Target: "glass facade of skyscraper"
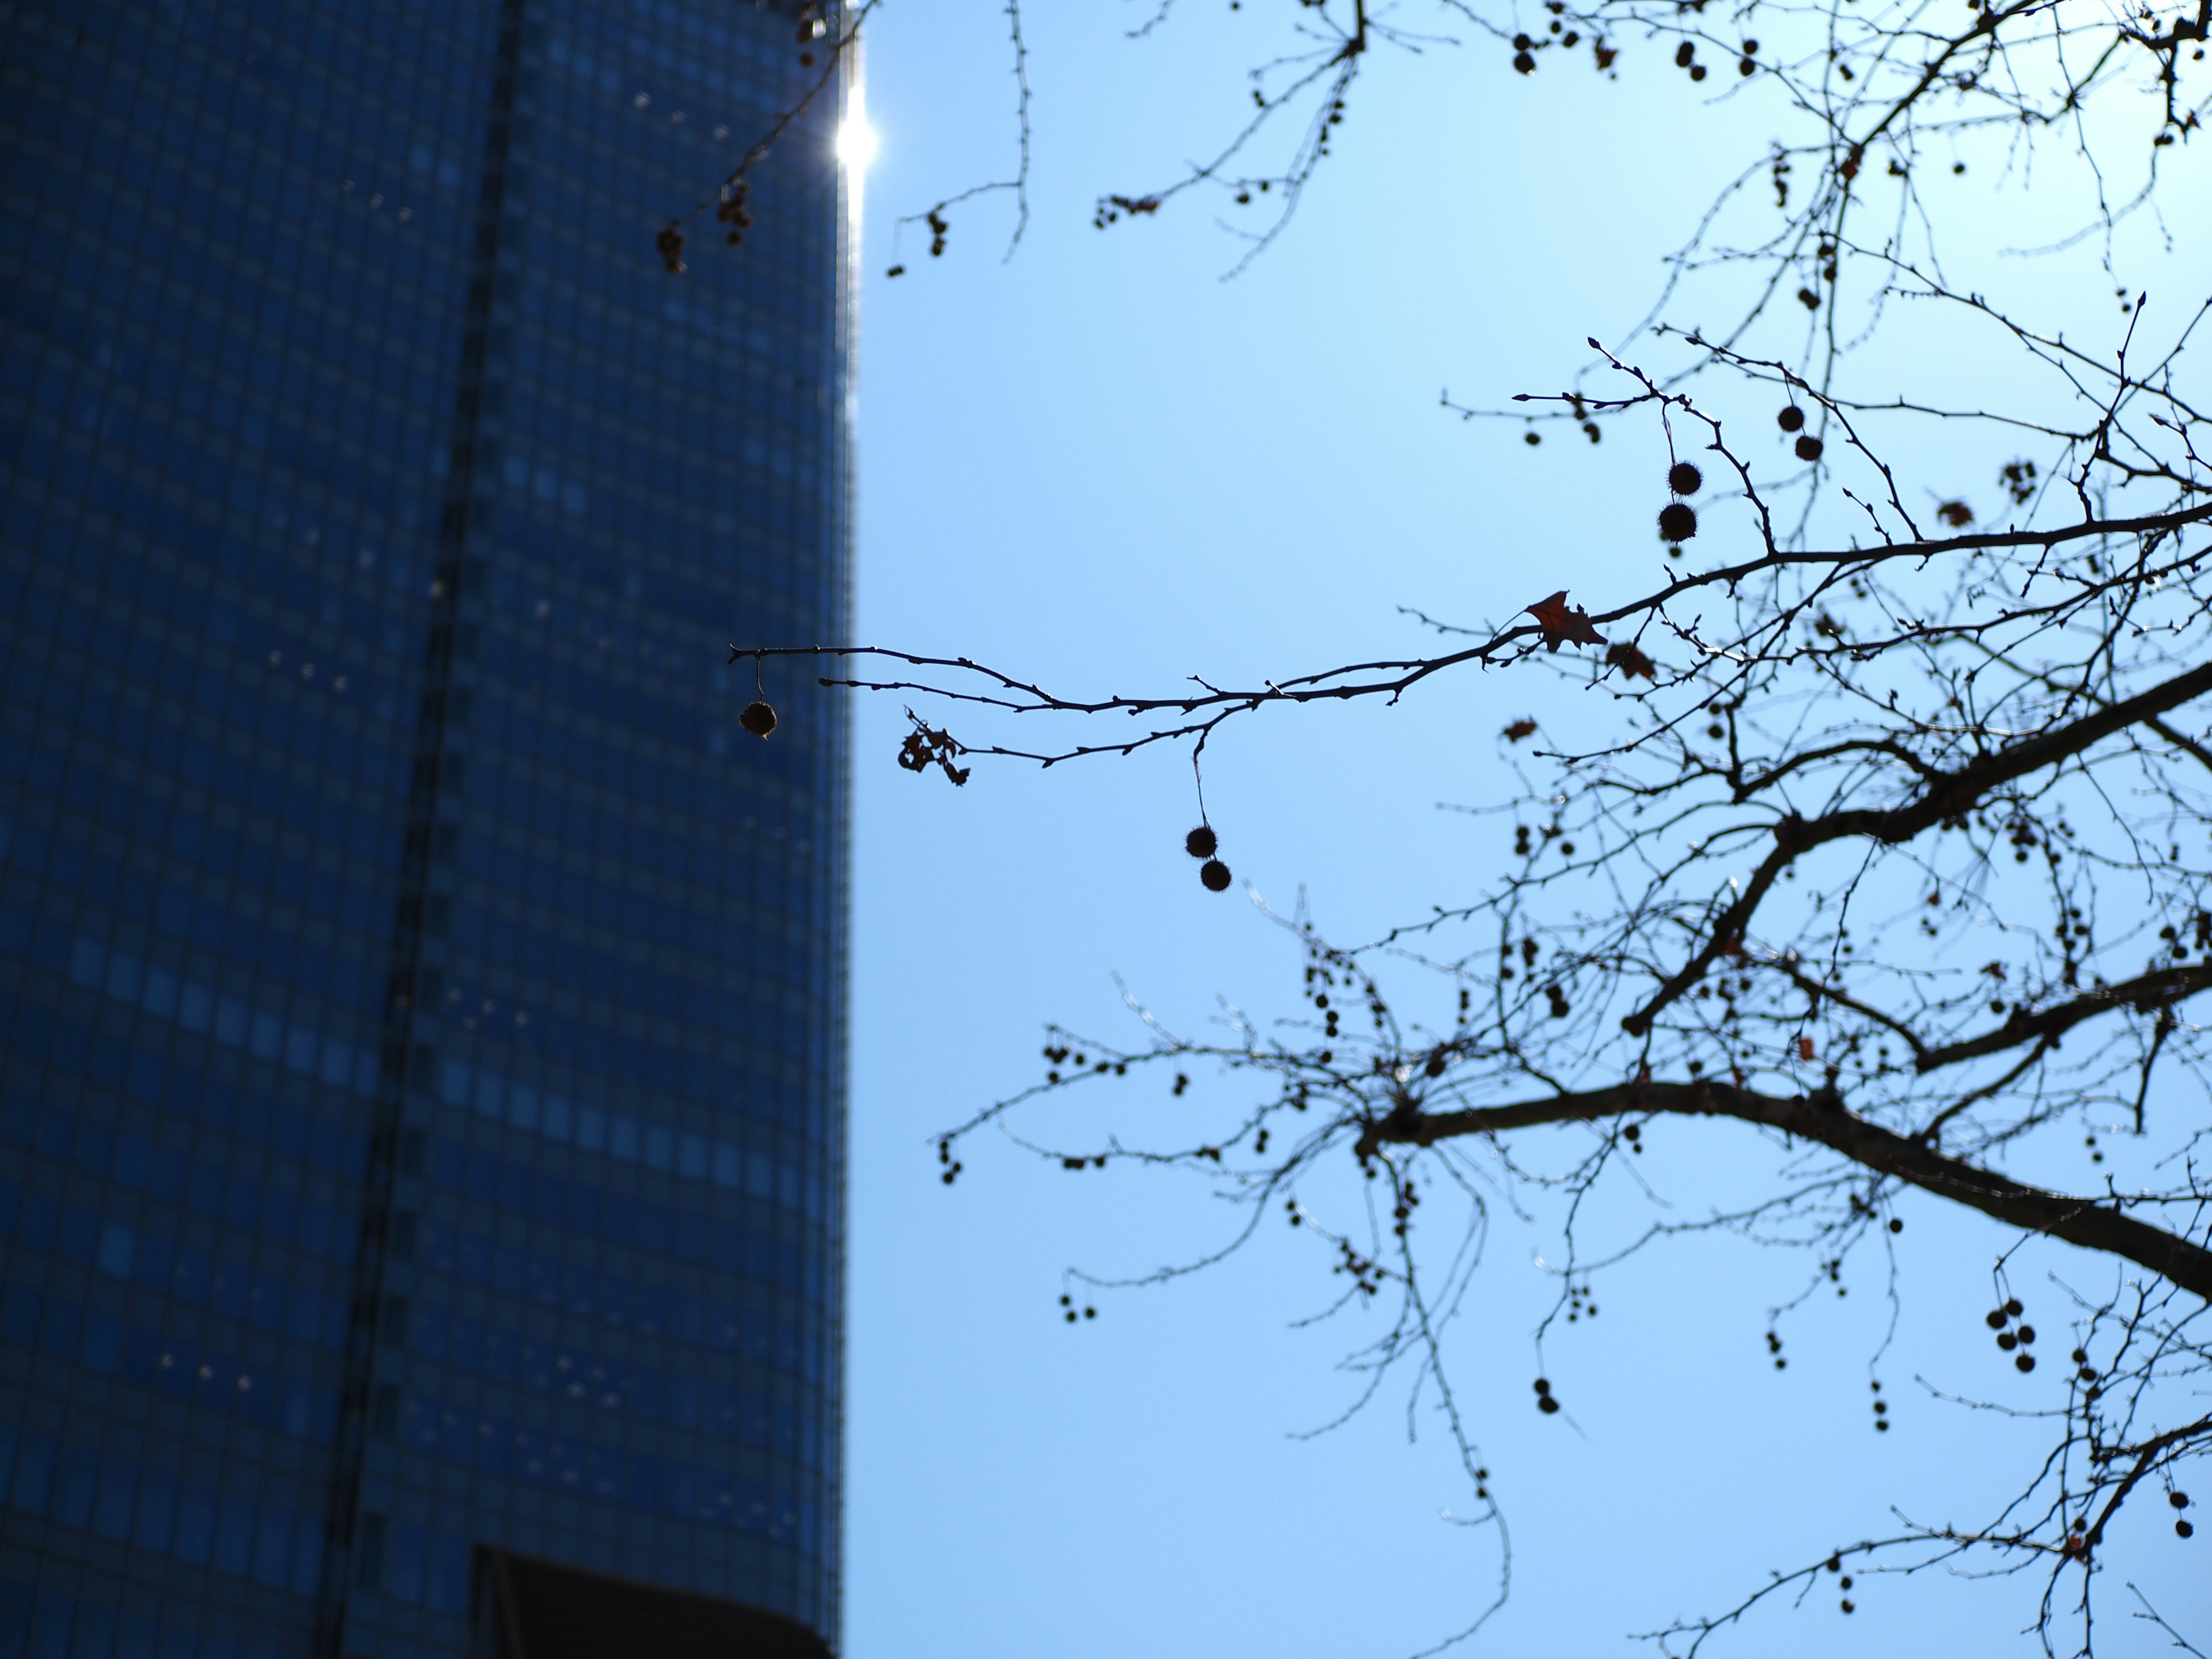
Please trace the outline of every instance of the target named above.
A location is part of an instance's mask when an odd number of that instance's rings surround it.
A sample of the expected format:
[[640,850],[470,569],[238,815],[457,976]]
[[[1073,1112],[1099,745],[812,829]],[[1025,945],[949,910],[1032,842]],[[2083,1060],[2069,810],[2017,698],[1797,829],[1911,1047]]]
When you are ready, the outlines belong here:
[[811,82],[792,5],[746,0],[30,0],[0,14],[0,1659],[241,1659],[465,1654],[483,1547],[770,1609],[834,1640],[838,1589],[846,742],[842,707],[805,674],[769,670],[781,727],[765,744],[737,728],[753,672],[725,665],[727,641],[842,638],[848,580],[848,195],[830,151],[835,88],[756,172],[744,246],[695,233],[685,275],[664,272],[652,240]]

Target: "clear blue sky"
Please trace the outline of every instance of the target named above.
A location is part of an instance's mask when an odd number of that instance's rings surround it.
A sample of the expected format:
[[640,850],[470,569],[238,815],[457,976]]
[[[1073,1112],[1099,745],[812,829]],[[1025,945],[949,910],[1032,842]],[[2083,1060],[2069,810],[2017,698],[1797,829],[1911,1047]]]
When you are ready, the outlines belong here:
[[[1437,405],[1563,386],[1592,334],[1615,340],[1646,308],[1668,248],[1713,184],[1764,143],[1763,116],[1705,113],[1654,64],[1608,88],[1560,65],[1523,81],[1494,46],[1382,64],[1296,228],[1244,277],[1217,282],[1236,250],[1200,210],[1098,234],[1087,223],[1095,193],[1156,185],[1221,131],[1242,96],[1236,17],[1213,6],[1139,44],[1122,38],[1141,8],[1104,3],[1030,9],[1038,155],[1030,237],[1007,264],[1003,204],[959,210],[943,260],[908,234],[904,278],[886,282],[891,216],[1009,168],[1014,135],[1000,14],[990,0],[886,11],[870,58],[870,106],[883,146],[871,176],[860,343],[860,630],[865,641],[974,656],[1084,690],[1279,673],[1415,643],[1399,604],[1476,622],[1564,586],[1594,600],[1650,577],[1658,441],[1522,447],[1510,429],[1462,426]],[[982,766],[964,791],[896,769],[900,702],[860,707],[846,1635],[852,1656],[1407,1656],[1455,1631],[1491,1597],[1495,1551],[1437,1519],[1468,1494],[1431,1421],[1410,1445],[1401,1391],[1333,1436],[1297,1440],[1351,1398],[1336,1362],[1359,1332],[1290,1328],[1329,1295],[1325,1263],[1287,1233],[1196,1280],[1102,1298],[1099,1320],[1071,1330],[1056,1318],[1063,1267],[1126,1273],[1192,1253],[1228,1223],[1197,1187],[1121,1168],[1076,1178],[980,1143],[957,1188],[939,1183],[930,1135],[1033,1078],[1048,1019],[1133,1040],[1111,976],[1189,1025],[1224,995],[1264,1014],[1289,1009],[1297,958],[1243,896],[1204,895],[1178,843],[1194,813],[1181,757],[1034,771]],[[2043,1406],[2057,1395],[1999,1370],[1980,1323],[1997,1230],[1908,1197],[1894,1344],[1885,1282],[1870,1270],[1791,1324],[1789,1370],[1768,1366],[1765,1310],[1797,1287],[1802,1263],[1717,1238],[1656,1251],[1601,1285],[1602,1314],[1546,1352],[1573,1423],[1532,1409],[1543,1234],[1502,1230],[1452,1361],[1514,1533],[1512,1602],[1470,1653],[1628,1655],[1632,1633],[1725,1605],[1781,1569],[1912,1516],[1973,1523],[2039,1442],[2015,1423],[1938,1403],[1930,1389]],[[1502,848],[1498,830],[1435,807],[1498,794],[1497,729],[1559,693],[1542,681],[1470,676],[1406,704],[1255,721],[1211,754],[1208,798],[1238,877],[1285,908],[1304,885],[1322,922],[1351,939],[1474,889]],[[2030,1588],[1929,1577],[1862,1582],[1848,1619],[1830,1587],[1716,1644],[1720,1655],[2029,1654]],[[2128,1577],[2203,1644],[2212,1633],[2212,1570],[2144,1505],[2103,1589],[2108,1656],[2170,1651],[2129,1613]],[[1770,1154],[1715,1125],[1656,1133],[1648,1172],[1688,1205],[1755,1190]],[[2055,1250],[2031,1268],[2100,1284],[2103,1269]],[[1870,1375],[1895,1402],[1896,1431],[1870,1431]]]

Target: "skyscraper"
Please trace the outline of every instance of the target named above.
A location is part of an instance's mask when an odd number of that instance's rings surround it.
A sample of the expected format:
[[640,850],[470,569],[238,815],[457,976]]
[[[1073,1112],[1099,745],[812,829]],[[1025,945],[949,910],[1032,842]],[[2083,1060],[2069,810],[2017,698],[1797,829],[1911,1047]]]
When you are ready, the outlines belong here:
[[846,741],[841,706],[800,673],[767,672],[781,725],[765,744],[737,728],[754,676],[724,665],[728,640],[841,638],[848,587],[848,194],[830,153],[835,87],[757,170],[744,247],[696,238],[688,274],[665,274],[652,239],[823,72],[785,1],[32,0],[0,15],[0,1654],[222,1658],[459,1655],[499,1608],[542,1626],[621,1578],[710,1620],[781,1614],[781,1639],[835,1641],[838,1586]]

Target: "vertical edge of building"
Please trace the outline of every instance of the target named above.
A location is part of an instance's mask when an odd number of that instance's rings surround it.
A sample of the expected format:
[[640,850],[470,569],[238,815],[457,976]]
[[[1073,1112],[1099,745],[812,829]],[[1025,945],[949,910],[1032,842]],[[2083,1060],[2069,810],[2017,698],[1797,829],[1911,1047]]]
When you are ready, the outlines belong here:
[[[833,1316],[829,1352],[830,1431],[827,1441],[828,1484],[834,1518],[828,1533],[827,1640],[842,1652],[845,1555],[844,1475],[846,1447],[848,1262],[850,1027],[849,1023],[852,854],[855,807],[853,697],[841,695],[832,703],[836,735],[836,840],[831,916],[836,1014],[831,1042],[830,1144],[831,1237]],[[836,586],[823,642],[841,646],[853,641],[858,570],[857,451],[866,166],[872,139],[839,167],[841,244],[837,273],[839,389],[836,428],[839,521],[835,544]],[[866,47],[856,34],[843,64],[837,127],[866,120]],[[848,8],[841,3],[832,15],[833,27],[848,27]]]

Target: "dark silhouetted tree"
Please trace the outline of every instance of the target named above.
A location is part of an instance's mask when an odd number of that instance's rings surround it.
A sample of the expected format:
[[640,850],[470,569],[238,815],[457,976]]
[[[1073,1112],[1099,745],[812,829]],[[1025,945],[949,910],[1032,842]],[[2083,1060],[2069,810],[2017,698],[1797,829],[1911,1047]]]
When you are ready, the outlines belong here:
[[[1810,0],[1803,5],[1547,2],[1535,23],[1472,0],[1383,10],[1358,0],[1244,0],[1281,41],[1256,55],[1245,107],[1200,166],[1096,204],[1102,227],[1152,218],[1212,193],[1249,254],[1280,236],[1379,59],[1453,34],[1495,47],[1501,72],[1681,75],[1686,100],[1749,100],[1781,130],[1716,200],[1685,198],[1690,228],[1647,325],[1571,369],[1570,390],[1461,410],[1524,441],[1613,438],[1587,464],[1650,471],[1655,580],[1597,594],[1497,592],[1488,621],[1424,620],[1429,649],[1224,687],[1201,678],[1151,695],[1091,696],[1006,668],[840,642],[742,641],[738,656],[812,659],[824,683],[912,698],[920,708],[900,763],[962,781],[973,764],[1206,753],[1241,726],[1324,701],[1449,696],[1516,705],[1497,739],[1518,793],[1488,803],[1499,874],[1374,942],[1349,945],[1293,917],[1304,1000],[1293,1016],[1185,1035],[1148,1012],[1126,1041],[1054,1031],[1039,1084],[946,1131],[939,1151],[951,1183],[968,1136],[997,1127],[1071,1171],[1129,1159],[1187,1174],[1244,1208],[1235,1244],[1269,1224],[1309,1235],[1351,1304],[1388,1310],[1364,1363],[1371,1389],[1395,1373],[1444,1408],[1483,1520],[1498,1513],[1444,1362],[1443,1334],[1467,1310],[1493,1206],[1540,1209],[1562,1231],[1557,1318],[1584,1318],[1612,1266],[1683,1231],[1728,1230],[1803,1254],[1808,1296],[1861,1257],[1902,1249],[1899,1196],[1917,1190],[1989,1218],[1989,1313],[1972,1339],[2041,1378],[2050,1443],[2009,1503],[1971,1525],[1910,1523],[1779,1574],[1739,1606],[1663,1632],[1666,1652],[1692,1654],[1752,1605],[1861,1571],[1978,1564],[2032,1579],[2045,1646],[2086,1652],[2114,1516],[2147,1504],[2189,1536],[2186,1470],[2212,1450],[2208,1042],[2195,1012],[2212,982],[2212,423],[2186,353],[2208,296],[2118,291],[2093,308],[2019,259],[2009,295],[1948,275],[1989,268],[1996,219],[1954,182],[1969,167],[2037,186],[2031,240],[2119,249],[2133,224],[2212,202],[2197,138],[2211,0],[2105,8],[2080,0]],[[1723,1121],[1781,1149],[1773,1184],[1692,1222],[1655,1206],[1637,1158],[1677,1118]],[[1231,887],[1236,826],[1200,823],[1186,842],[1205,889]],[[1119,1129],[1077,1130],[1072,1091],[1145,1087]],[[2059,1274],[2015,1285],[2017,1251],[2039,1237],[2075,1247]],[[2109,1180],[2104,1148],[2124,1137],[2142,1180]],[[941,251],[956,196],[917,216]],[[1537,1379],[1534,1409],[1557,1415],[1569,1388]],[[847,51],[873,5],[825,27]],[[1725,327],[1676,327],[1691,301]]]

